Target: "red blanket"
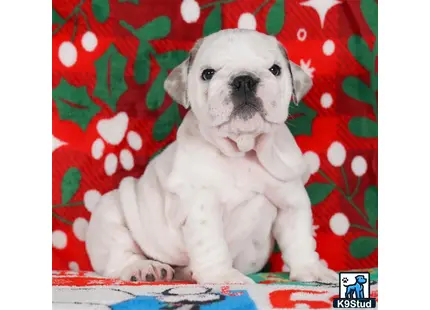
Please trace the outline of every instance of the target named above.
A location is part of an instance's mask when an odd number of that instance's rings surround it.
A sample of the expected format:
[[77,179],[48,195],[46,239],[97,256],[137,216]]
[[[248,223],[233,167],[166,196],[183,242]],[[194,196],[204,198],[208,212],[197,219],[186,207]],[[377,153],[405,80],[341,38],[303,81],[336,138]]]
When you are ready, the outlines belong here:
[[[185,111],[166,95],[162,86],[168,72],[183,60],[196,39],[223,28],[249,28],[275,35],[288,49],[290,58],[305,69],[313,77],[314,87],[297,108],[291,105],[291,118],[287,121],[314,172],[307,185],[313,206],[317,247],[321,257],[334,270],[377,267],[377,2],[373,0],[350,1],[328,0],[178,0],[53,0],[53,7],[53,214],[53,269],[92,270],[84,247],[85,233],[91,211],[101,194],[117,187],[123,176],[141,176],[150,159],[175,138],[176,130]],[[284,267],[277,249],[265,270],[281,271]]]

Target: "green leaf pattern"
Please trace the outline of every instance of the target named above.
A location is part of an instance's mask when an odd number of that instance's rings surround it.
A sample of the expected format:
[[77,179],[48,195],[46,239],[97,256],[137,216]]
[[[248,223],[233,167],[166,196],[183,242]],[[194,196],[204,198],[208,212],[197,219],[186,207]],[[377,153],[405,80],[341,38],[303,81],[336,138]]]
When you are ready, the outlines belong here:
[[359,137],[368,138],[377,138],[378,134],[378,130],[377,123],[374,121],[366,117],[352,117],[348,124],[348,127],[352,134]]
[[208,16],[204,24],[203,31],[203,36],[207,36],[218,31],[222,29],[222,23],[221,6],[218,2]]
[[372,254],[376,249],[378,245],[378,240],[376,237],[372,237],[362,236],[364,237],[359,237],[353,240],[351,244],[350,245],[350,251],[352,256],[358,259],[361,259],[366,257]]
[[359,79],[352,76],[348,76],[343,82],[342,86],[345,93],[352,98],[365,103],[372,105],[376,104],[376,96],[369,86]]
[[[372,106],[376,120],[377,118],[378,108],[377,101],[378,79],[376,68],[376,60],[378,53],[378,6],[375,0],[361,0],[360,6],[362,14],[369,27],[375,36],[375,40],[373,50],[370,50],[368,43],[360,35],[352,35],[348,41],[348,48],[353,57],[369,72],[370,78],[370,85],[365,84],[362,80],[354,76],[350,76],[346,77],[342,84],[343,91],[350,97],[361,102]],[[352,134],[359,137],[370,138],[377,138],[377,122],[374,121],[367,117],[355,117],[350,120],[348,127]]]
[[100,107],[96,105],[89,95],[86,87],[76,87],[69,84],[66,80],[62,79],[57,87],[53,91],[52,95],[58,111],[61,120],[69,120],[75,123],[84,131],[86,130],[89,123],[94,116],[100,111]]
[[366,190],[365,192],[364,205],[368,218],[368,222],[371,227],[375,228],[378,215],[378,195],[376,186],[369,186]]
[[286,123],[289,129],[294,136],[302,135],[306,135],[310,136],[312,132],[312,128],[313,122],[317,114],[315,110],[310,107],[303,102],[300,102],[297,106],[291,102],[289,108],[289,113],[293,118],[286,121]]
[[71,200],[78,190],[80,185],[81,179],[81,173],[78,168],[73,167],[68,169],[63,177],[61,185],[62,200],[62,204],[66,204],[67,203]]
[[52,24],[60,24],[64,23],[64,20],[53,7],[52,10]]
[[147,82],[149,78],[150,74],[150,54],[152,50],[152,46],[146,41],[141,41],[138,48],[134,66],[134,75],[135,79],[138,84],[142,84]]
[[109,17],[110,9],[110,7],[109,0],[91,0],[92,11],[93,11],[94,16],[98,22],[102,23],[106,22]]
[[101,57],[95,62],[97,81],[94,91],[94,96],[98,97],[108,104],[111,110],[115,112],[117,103],[122,94],[128,89],[124,77],[127,60],[124,56],[119,53],[114,44],[112,44]]
[[266,30],[267,34],[271,35],[275,35],[279,34],[282,29],[284,25],[285,17],[285,0],[276,0],[269,10],[268,14],[266,18]]
[[333,190],[335,185],[324,183],[315,182],[308,185],[306,187],[312,206],[314,206],[320,203],[326,199]]
[[175,125],[179,126],[181,120],[177,104],[174,101],[164,112],[158,119],[154,125],[153,132],[153,136],[154,140],[159,141],[163,140],[170,134],[173,129]]
[[146,99],[146,103],[149,110],[155,110],[161,107],[165,97],[164,84],[164,82],[167,77],[167,71],[163,70],[161,70],[153,82],[147,94]]
[[174,51],[164,52],[166,53],[156,55],[156,59],[159,64],[163,69],[167,70],[171,70],[182,63],[188,56],[188,51],[180,50],[172,50]]
[[120,3],[126,3],[127,2],[132,3],[137,5],[138,3],[139,5],[139,0],[119,0]]
[[354,35],[349,38],[348,42],[348,46],[349,50],[354,57],[365,69],[369,70],[369,71],[373,69],[373,56],[367,44],[362,37],[357,35]]

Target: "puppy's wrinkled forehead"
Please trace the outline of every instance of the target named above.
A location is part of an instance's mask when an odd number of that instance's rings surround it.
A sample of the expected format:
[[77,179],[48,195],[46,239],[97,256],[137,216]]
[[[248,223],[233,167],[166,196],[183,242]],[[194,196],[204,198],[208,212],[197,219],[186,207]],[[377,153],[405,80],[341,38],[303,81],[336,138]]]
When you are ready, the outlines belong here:
[[206,37],[202,43],[195,57],[195,63],[204,66],[208,66],[216,70],[229,65],[236,67],[253,65],[258,66],[270,66],[278,59],[282,58],[277,39],[255,31],[238,29],[228,29]]

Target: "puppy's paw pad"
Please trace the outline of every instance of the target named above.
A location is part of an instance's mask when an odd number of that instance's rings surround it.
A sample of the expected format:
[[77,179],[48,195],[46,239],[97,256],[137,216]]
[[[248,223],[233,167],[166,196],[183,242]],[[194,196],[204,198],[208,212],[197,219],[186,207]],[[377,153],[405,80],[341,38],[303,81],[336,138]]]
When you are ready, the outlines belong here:
[[149,260],[140,260],[127,267],[123,272],[121,276],[122,280],[135,282],[138,281],[150,282],[159,281],[171,281],[173,278],[174,272],[173,268],[166,264],[161,263],[157,261]]

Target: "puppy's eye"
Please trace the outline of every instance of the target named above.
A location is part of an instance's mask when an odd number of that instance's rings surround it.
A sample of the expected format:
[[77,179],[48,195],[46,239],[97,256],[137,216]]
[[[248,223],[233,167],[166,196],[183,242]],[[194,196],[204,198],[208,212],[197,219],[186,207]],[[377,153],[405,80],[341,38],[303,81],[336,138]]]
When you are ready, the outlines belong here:
[[269,69],[274,76],[279,76],[281,73],[281,68],[277,65],[275,64]]
[[204,69],[202,73],[201,78],[205,81],[212,79],[213,76],[215,72],[215,70],[211,69]]

